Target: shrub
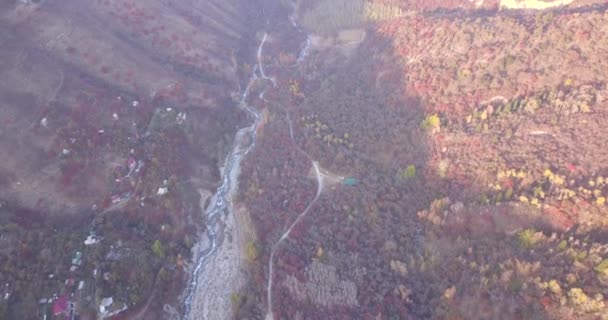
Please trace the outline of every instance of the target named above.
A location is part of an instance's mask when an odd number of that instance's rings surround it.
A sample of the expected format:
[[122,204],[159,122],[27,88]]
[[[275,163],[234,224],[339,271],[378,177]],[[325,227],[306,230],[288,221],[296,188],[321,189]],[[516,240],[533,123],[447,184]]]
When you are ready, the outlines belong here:
[[449,167],[449,161],[447,160],[440,160],[437,167],[437,172],[440,178],[446,178]]
[[582,289],[578,288],[573,288],[569,291],[568,295],[573,304],[577,305],[578,306],[584,305],[589,300],[588,296],[584,293]]
[[536,245],[540,239],[537,233],[534,229],[526,229],[524,230],[519,232],[518,235],[518,239],[519,243],[523,248],[530,249],[536,246]]
[[437,114],[433,114],[428,116],[422,121],[421,126],[424,129],[431,131],[435,131],[439,129],[441,124],[439,116]]
[[405,179],[410,179],[415,177],[416,175],[416,167],[413,165],[409,165],[406,169],[402,170],[401,175],[402,178]]
[[165,250],[163,244],[159,241],[161,240],[155,240],[152,246],[152,250],[155,255],[161,258],[164,258],[165,256]]
[[234,308],[239,308],[241,305],[243,301],[243,299],[241,295],[237,293],[233,293],[232,295],[231,293],[231,302]]
[[552,293],[557,294],[561,294],[562,290],[561,291],[561,287],[557,281],[553,279],[548,282],[548,288]]
[[605,259],[602,261],[596,266],[595,271],[599,274],[603,276],[608,276],[608,259]]
[[246,245],[246,257],[248,261],[252,262],[256,260],[258,260],[257,259],[259,255],[259,251],[256,245],[253,241],[249,241]]

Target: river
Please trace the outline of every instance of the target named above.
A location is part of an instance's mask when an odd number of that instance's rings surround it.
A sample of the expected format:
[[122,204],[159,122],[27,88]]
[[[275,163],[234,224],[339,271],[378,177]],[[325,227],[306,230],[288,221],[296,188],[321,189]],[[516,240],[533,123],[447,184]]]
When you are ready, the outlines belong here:
[[[261,113],[249,104],[251,87],[258,81],[266,81],[270,85],[257,96],[264,101],[264,94],[268,89],[277,85],[275,78],[266,74],[263,63],[263,54],[264,46],[270,37],[265,31],[257,49],[257,64],[253,67],[251,76],[241,96],[240,105],[252,118],[253,122],[248,126],[239,130],[236,134],[231,151],[227,157],[225,166],[222,170],[222,183],[210,200],[210,204],[204,212],[207,222],[206,229],[194,250],[193,259],[194,263],[190,280],[185,290],[184,301],[184,319],[206,319],[219,320],[232,318],[231,295],[239,288],[241,280],[240,272],[241,266],[240,258],[241,252],[238,226],[233,207],[233,198],[238,186],[241,160],[256,146],[256,131],[262,120]],[[308,52],[311,39],[307,37],[298,57],[296,65],[303,61]],[[289,16],[290,20],[299,33],[304,32],[297,24],[294,16]],[[203,198],[200,205],[204,204]]]

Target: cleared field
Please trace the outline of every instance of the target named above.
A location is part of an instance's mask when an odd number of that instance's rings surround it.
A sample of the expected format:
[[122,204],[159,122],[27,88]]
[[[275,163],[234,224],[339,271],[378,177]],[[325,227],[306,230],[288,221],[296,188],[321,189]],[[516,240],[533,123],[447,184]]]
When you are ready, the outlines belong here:
[[501,7],[511,9],[535,9],[540,10],[563,6],[571,4],[575,0],[557,0],[553,1],[533,0],[501,0],[500,5]]

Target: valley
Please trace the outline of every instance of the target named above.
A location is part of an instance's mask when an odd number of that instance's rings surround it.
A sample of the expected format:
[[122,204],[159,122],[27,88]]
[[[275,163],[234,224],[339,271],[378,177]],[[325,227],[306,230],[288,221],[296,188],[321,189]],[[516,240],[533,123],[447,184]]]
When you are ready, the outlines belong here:
[[0,2],[0,149],[0,319],[11,319],[533,319],[604,319],[608,306],[608,256],[606,202],[608,181],[605,120],[608,110],[606,68],[608,3],[598,0],[550,1],[289,0],[119,1],[11,1]]

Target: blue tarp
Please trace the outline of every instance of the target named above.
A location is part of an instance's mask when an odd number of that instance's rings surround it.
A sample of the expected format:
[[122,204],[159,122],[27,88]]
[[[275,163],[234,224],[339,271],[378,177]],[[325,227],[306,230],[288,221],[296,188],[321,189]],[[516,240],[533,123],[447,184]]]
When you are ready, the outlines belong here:
[[357,179],[353,178],[345,178],[342,183],[345,185],[350,186],[358,185],[356,184],[358,183]]

